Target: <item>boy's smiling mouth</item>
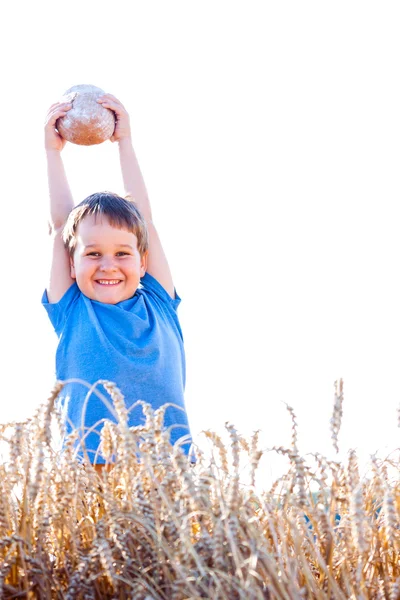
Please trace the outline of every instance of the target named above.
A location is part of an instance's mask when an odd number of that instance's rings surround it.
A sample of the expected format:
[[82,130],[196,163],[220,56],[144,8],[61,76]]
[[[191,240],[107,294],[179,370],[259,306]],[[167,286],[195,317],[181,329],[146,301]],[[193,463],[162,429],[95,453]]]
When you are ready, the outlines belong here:
[[97,283],[101,285],[116,285],[120,283],[121,281],[122,280],[114,279],[99,279],[101,280],[96,280],[96,284]]

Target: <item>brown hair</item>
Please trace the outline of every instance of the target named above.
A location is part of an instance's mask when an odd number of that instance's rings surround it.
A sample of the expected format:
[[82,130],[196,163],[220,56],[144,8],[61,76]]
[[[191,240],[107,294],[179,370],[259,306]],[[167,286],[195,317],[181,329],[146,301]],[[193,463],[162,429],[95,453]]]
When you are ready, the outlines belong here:
[[63,231],[63,238],[64,244],[72,258],[76,248],[76,232],[79,224],[87,215],[102,215],[106,216],[112,226],[115,227],[125,229],[135,234],[137,241],[137,247],[141,256],[148,250],[148,233],[146,224],[144,218],[136,207],[133,201],[127,198],[123,198],[112,192],[99,192],[91,195],[86,198],[71,211],[65,224]]

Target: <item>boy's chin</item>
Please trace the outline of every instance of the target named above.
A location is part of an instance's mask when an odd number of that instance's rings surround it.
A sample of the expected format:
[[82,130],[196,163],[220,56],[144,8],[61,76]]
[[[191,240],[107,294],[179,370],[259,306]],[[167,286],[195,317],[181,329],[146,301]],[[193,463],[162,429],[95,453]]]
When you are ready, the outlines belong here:
[[89,299],[108,304],[116,304],[132,297],[135,293],[136,289],[130,290],[125,289],[122,283],[114,286],[110,289],[106,289],[106,287],[95,286],[100,288],[99,289],[89,290],[85,294],[85,290],[81,290]]

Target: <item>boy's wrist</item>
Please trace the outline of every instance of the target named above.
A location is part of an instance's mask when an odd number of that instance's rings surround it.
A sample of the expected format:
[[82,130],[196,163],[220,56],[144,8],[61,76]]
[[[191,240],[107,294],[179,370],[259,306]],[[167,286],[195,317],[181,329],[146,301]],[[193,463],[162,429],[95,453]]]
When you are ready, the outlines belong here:
[[132,140],[130,136],[125,136],[127,137],[123,137],[117,141],[120,149],[122,149],[126,147],[132,147]]
[[54,148],[50,147],[45,147],[45,151],[48,156],[60,155],[61,153],[61,149]]

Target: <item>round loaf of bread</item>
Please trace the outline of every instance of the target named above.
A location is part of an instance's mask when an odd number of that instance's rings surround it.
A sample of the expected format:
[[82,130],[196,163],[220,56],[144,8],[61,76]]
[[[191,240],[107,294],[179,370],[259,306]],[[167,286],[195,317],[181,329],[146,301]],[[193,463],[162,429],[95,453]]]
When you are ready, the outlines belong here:
[[59,134],[66,140],[75,144],[84,145],[93,145],[102,143],[113,135],[115,127],[115,117],[113,111],[104,107],[96,101],[105,92],[96,86],[82,84],[74,86],[67,90],[63,95],[62,100],[72,102],[72,107],[65,116],[58,119],[56,125]]

